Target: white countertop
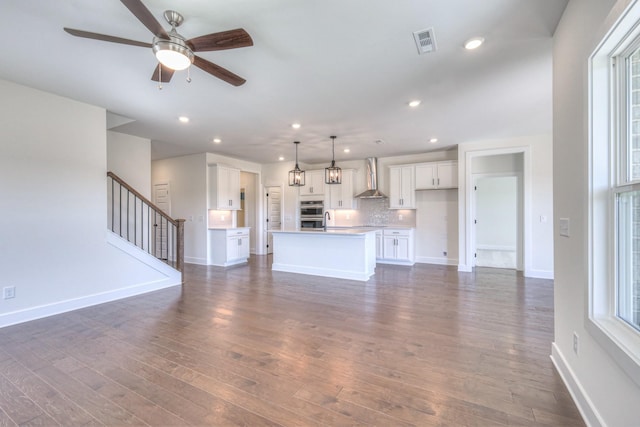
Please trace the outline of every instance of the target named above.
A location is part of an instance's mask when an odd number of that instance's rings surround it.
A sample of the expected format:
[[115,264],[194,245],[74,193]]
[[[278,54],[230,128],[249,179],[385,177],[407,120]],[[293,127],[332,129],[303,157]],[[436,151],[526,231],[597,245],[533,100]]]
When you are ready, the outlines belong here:
[[315,235],[363,235],[367,233],[375,232],[377,230],[374,228],[328,228],[326,231],[322,230],[313,230],[295,229],[273,230],[269,230],[270,232],[275,233],[304,234]]
[[239,230],[250,229],[250,227],[210,227],[207,229],[212,230]]

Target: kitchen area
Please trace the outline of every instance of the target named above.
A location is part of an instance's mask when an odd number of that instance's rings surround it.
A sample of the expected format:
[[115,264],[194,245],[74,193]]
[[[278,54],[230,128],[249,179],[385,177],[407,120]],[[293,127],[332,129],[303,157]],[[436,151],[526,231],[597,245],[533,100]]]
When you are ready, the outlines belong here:
[[[298,249],[290,252],[303,258],[298,264],[315,259],[337,257],[329,263],[336,266],[334,273],[325,265],[319,265],[314,274],[307,270],[303,273],[366,280],[375,272],[375,263],[386,263],[409,266],[417,262],[450,265],[457,265],[457,217],[458,195],[455,186],[445,187],[442,175],[440,187],[428,191],[427,184],[437,184],[437,177],[425,178],[425,172],[433,175],[439,164],[456,166],[457,152],[436,152],[417,155],[347,161],[340,162],[342,177],[340,184],[324,184],[324,165],[305,164],[305,186],[288,186],[287,177],[292,165],[285,162],[264,164],[243,161],[211,153],[204,153],[155,161],[152,166],[153,183],[169,182],[172,215],[185,218],[185,262],[194,264],[242,268],[251,256],[269,254],[274,270],[292,271],[292,261],[284,259],[287,246]],[[267,188],[278,188],[280,202],[276,213],[280,230],[268,230],[267,221],[269,215],[265,192]],[[322,251],[318,256],[306,251],[319,247]],[[448,169],[453,179],[457,179],[456,167]],[[354,245],[347,253],[340,249]],[[283,242],[297,234],[295,241]],[[334,242],[336,247],[329,249],[329,242]],[[433,164],[436,168],[425,167]]]
[[[324,170],[312,170],[305,173],[305,178],[289,181],[306,183],[299,186],[299,226],[273,232],[274,256],[272,268],[276,271],[284,271],[347,279],[366,281],[374,274],[376,263],[383,263],[412,266],[415,262],[416,196],[416,164],[389,167],[389,198],[378,187],[378,159],[367,158],[363,169],[366,180],[366,190],[357,193],[353,190],[357,171],[352,169],[342,169],[340,183],[329,183]],[[437,164],[430,165],[424,164],[419,165],[419,180],[421,187],[444,190],[455,189],[457,182],[456,161],[443,162],[441,177],[433,175],[437,170]]]

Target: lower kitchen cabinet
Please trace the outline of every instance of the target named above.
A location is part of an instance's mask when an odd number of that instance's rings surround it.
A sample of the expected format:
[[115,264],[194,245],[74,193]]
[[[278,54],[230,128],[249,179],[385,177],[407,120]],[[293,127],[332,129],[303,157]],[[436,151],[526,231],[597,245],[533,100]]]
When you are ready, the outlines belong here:
[[220,266],[224,267],[247,262],[250,255],[249,250],[250,246],[249,231],[249,227],[231,228],[209,229],[209,238],[208,265]]
[[385,228],[376,234],[377,263],[409,265],[415,264],[414,249],[414,229],[407,229]]

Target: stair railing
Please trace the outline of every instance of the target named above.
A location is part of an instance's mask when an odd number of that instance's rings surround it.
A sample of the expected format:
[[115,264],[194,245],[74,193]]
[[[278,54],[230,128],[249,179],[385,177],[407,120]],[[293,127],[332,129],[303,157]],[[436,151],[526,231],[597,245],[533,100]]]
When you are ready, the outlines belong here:
[[112,172],[107,172],[108,196],[108,226],[111,231],[183,273],[184,263],[184,219],[173,219],[150,201]]

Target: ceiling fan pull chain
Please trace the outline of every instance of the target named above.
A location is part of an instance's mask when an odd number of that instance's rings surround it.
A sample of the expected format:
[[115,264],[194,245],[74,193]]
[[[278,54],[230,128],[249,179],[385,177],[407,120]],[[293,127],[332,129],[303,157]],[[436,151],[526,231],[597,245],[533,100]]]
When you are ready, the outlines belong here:
[[192,80],[190,76],[190,65],[187,69],[187,77],[186,81],[189,83],[191,83]]
[[159,75],[158,84],[158,90],[162,90],[162,66],[160,63],[158,66],[158,73],[159,71],[158,77]]

